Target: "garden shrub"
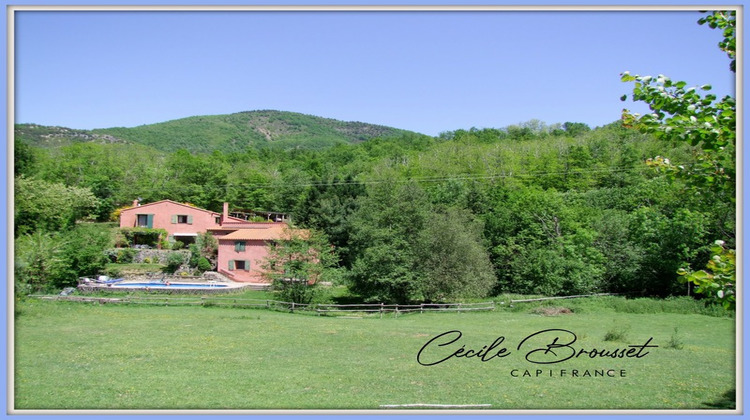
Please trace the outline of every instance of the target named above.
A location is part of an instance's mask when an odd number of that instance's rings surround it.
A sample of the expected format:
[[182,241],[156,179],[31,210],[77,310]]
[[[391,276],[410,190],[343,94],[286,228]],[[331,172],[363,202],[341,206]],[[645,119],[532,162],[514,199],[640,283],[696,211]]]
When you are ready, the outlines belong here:
[[204,257],[200,257],[198,260],[197,269],[203,272],[211,270],[212,269],[212,265],[208,259]]
[[167,259],[166,266],[164,270],[168,273],[175,273],[180,267],[184,263],[185,259],[184,255],[181,253],[170,253]]
[[118,262],[118,250],[114,249],[109,249],[104,252],[109,262],[114,263]]
[[126,248],[118,250],[117,255],[117,263],[125,264],[132,263],[137,252],[135,249],[129,248]]

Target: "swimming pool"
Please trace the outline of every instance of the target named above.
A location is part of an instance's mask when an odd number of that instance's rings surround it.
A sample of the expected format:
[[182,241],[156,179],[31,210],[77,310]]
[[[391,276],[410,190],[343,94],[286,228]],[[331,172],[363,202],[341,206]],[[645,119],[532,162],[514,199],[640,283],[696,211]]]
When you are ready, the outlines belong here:
[[166,283],[156,282],[146,283],[142,282],[140,283],[122,283],[114,284],[109,288],[140,288],[163,289],[204,289],[225,288],[229,286],[225,284],[215,284],[211,283],[207,284],[183,283],[170,283],[168,286]]

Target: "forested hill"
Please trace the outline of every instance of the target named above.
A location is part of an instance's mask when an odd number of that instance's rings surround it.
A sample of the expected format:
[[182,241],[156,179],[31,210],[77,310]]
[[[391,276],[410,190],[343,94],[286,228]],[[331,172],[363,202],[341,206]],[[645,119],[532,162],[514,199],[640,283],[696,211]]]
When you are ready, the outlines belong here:
[[[349,123],[292,113],[265,111],[189,118],[147,126],[87,131],[29,125],[18,126],[14,150],[14,270],[16,290],[57,290],[75,285],[76,278],[104,272],[113,255],[106,251],[127,241],[117,239],[105,221],[118,222],[120,212],[138,198],[145,204],[166,199],[220,212],[226,202],[234,209],[289,213],[297,226],[328,237],[313,255],[331,252],[338,263],[324,274],[332,283],[345,285],[359,300],[379,303],[452,302],[507,293],[558,296],[598,293],[621,293],[639,296],[704,294],[708,301],[732,308],[736,299],[736,98],[702,95],[685,82],[623,73],[621,81],[634,84],[632,98],[653,108],[654,114],[640,115],[624,111],[619,121],[593,129],[582,121],[548,124],[535,120],[500,128],[475,128],[446,131],[435,137],[362,123]],[[715,12],[701,22],[727,29],[722,49],[728,52],[734,70],[734,13]],[[184,244],[177,242],[169,246],[179,250]]]
[[[593,129],[581,123],[565,123],[560,128],[531,123],[499,129],[475,129],[446,132],[437,137],[409,133],[316,150],[247,148],[244,152],[191,153],[185,150],[166,152],[138,144],[79,142],[63,147],[41,148],[15,142],[15,238],[20,260],[30,268],[35,254],[66,243],[72,256],[87,250],[98,266],[81,266],[76,256],[52,283],[61,287],[102,267],[109,236],[102,230],[100,248],[80,246],[82,239],[93,243],[95,225],[80,220],[118,221],[118,210],[128,206],[138,197],[145,203],[168,199],[220,212],[225,201],[233,208],[290,213],[296,225],[325,233],[339,258],[338,272],[356,294],[372,302],[434,301],[499,293],[568,295],[604,292],[655,295],[684,294],[687,288],[678,281],[677,270],[683,266],[702,267],[709,256],[706,245],[719,238],[734,245],[735,218],[732,187],[710,196],[694,193],[688,183],[662,175],[645,164],[651,157],[668,156],[670,161],[688,168],[696,167],[694,148],[687,144],[671,144],[616,123]],[[31,281],[40,277],[28,270]],[[448,291],[442,284],[457,286]]]
[[284,149],[323,149],[337,144],[358,143],[374,138],[386,138],[408,133],[405,131],[390,127],[359,122],[348,122],[291,112],[265,110],[242,112],[228,115],[196,116],[160,123],[129,128],[120,127],[91,130],[81,130],[59,127],[52,127],[29,124],[17,124],[15,128],[16,138],[27,144],[37,147],[57,147],[84,142],[107,143],[132,143],[145,145],[168,153],[182,148],[192,152],[241,152],[251,148],[258,149],[268,147]]

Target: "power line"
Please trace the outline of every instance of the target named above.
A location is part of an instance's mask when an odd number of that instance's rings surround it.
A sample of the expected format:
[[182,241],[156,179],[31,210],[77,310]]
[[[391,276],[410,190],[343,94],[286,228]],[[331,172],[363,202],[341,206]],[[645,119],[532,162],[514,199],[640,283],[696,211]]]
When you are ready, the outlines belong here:
[[206,191],[228,191],[232,189],[264,189],[284,187],[307,187],[330,186],[363,185],[385,184],[389,183],[400,184],[411,182],[426,183],[436,183],[454,181],[471,181],[516,178],[524,179],[547,176],[572,175],[603,173],[617,173],[643,171],[645,168],[602,168],[598,169],[576,169],[564,171],[514,173],[513,172],[488,175],[459,174],[453,175],[411,177],[400,179],[389,178],[385,179],[356,180],[325,182],[321,181],[315,182],[286,182],[279,180],[272,182],[220,184],[211,184],[173,185],[165,189],[174,191],[187,192],[202,189]]
[[[481,180],[519,177],[523,178],[556,175],[570,175],[592,173],[606,173],[625,172],[637,170],[642,170],[639,168],[605,168],[601,169],[560,171],[554,172],[541,172],[521,173],[515,174],[511,172],[507,174],[481,175],[461,174],[449,176],[419,177],[412,177],[401,179],[361,180],[343,181],[330,182],[284,183],[285,186],[307,187],[320,186],[355,185],[379,184],[386,183],[428,182],[443,182],[457,180]],[[225,184],[224,187],[247,187],[266,188],[279,186],[279,183],[240,183],[238,184]]]

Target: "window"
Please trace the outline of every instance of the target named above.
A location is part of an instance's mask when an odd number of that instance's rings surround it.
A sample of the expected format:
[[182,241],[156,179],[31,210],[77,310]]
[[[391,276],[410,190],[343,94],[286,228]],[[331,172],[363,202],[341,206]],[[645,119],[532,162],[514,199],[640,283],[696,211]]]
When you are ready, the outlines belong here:
[[235,251],[238,252],[244,252],[246,248],[246,242],[244,241],[235,241]]
[[139,214],[137,215],[136,226],[138,227],[153,228],[153,219],[154,215],[152,214]]
[[248,260],[229,260],[228,264],[229,266],[229,270],[232,271],[249,271],[250,269],[250,261]]
[[220,225],[221,223],[221,217],[215,217],[215,224]]
[[192,224],[194,218],[190,215],[173,215],[172,218],[171,222],[174,224]]

